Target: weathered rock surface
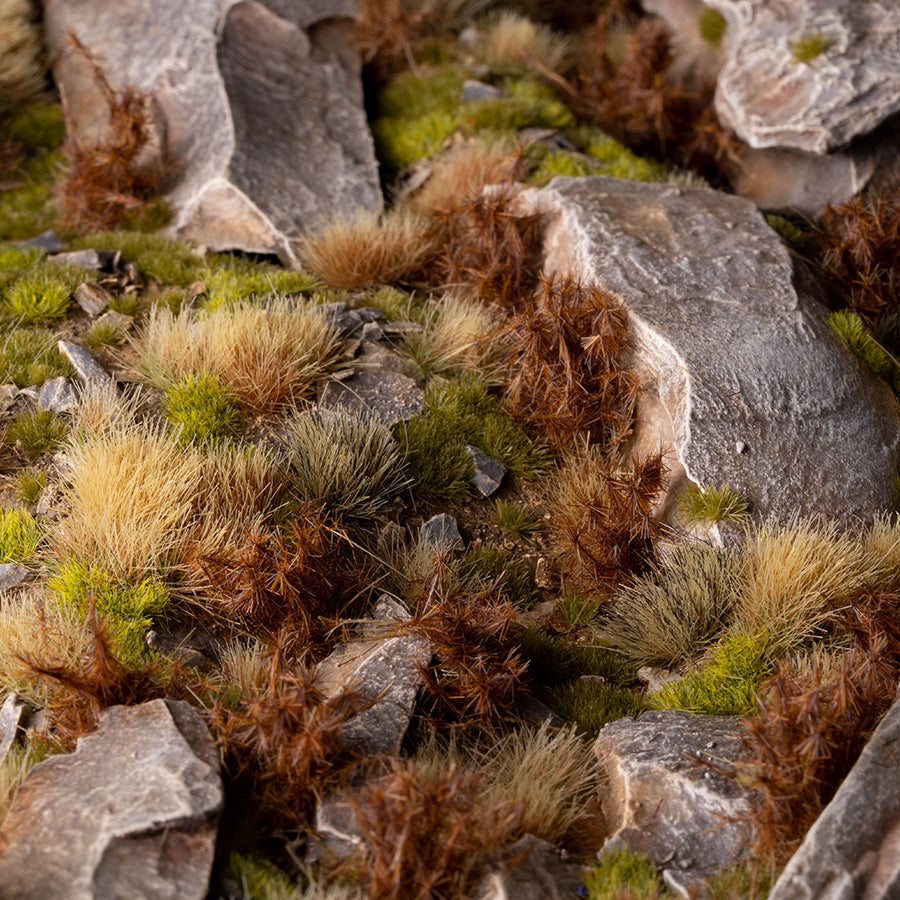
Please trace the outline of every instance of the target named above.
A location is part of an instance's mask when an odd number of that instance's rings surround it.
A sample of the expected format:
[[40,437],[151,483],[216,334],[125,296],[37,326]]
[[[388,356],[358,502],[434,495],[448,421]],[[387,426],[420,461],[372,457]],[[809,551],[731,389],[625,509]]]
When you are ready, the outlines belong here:
[[[753,147],[785,147],[821,154],[847,146],[854,138],[866,134],[900,110],[900,7],[892,0],[793,0],[784,3],[768,0],[706,0],[708,5],[720,11],[728,22],[725,38],[726,59],[718,77],[715,104],[719,119]],[[796,42],[820,36],[827,47],[808,63],[795,61]]]
[[441,552],[448,552],[456,548],[462,547],[463,543],[456,519],[452,515],[441,513],[431,517],[420,526],[420,537],[422,541],[430,544],[435,547]]
[[373,613],[376,623],[364,637],[341,645],[317,667],[320,689],[329,697],[344,687],[355,687],[372,705],[349,720],[341,731],[341,737],[352,750],[368,755],[397,754],[410,722],[415,699],[422,682],[422,671],[433,654],[429,642],[420,636],[403,632],[402,623],[411,618],[408,612],[399,602],[384,594],[376,604]]
[[646,712],[638,718],[623,718],[601,729],[594,748],[605,767],[609,785],[601,802],[611,835],[601,852],[613,846],[625,845],[635,851],[647,854],[665,872],[673,874],[668,883],[680,889],[744,857],[754,837],[745,817],[750,805],[747,796],[738,783],[703,763],[707,760],[720,768],[738,760],[742,754],[737,718],[694,715],[676,711]]
[[474,890],[475,900],[564,900],[578,896],[578,890],[582,882],[582,868],[580,864],[564,857],[559,850],[550,844],[531,835],[526,835],[508,848],[509,862],[507,866],[485,876]]
[[21,788],[0,833],[0,883],[4,900],[79,900],[134,897],[185,900],[205,898],[214,853],[218,818],[223,802],[218,751],[198,713],[182,702],[157,700],[134,707],[112,707],[103,714],[98,731],[80,739],[74,754],[54,756],[37,765]]
[[79,399],[76,391],[70,380],[62,375],[48,380],[41,386],[38,397],[38,403],[41,408],[53,411],[58,413],[69,412],[77,408],[79,404]]
[[86,282],[77,286],[74,293],[75,300],[86,313],[93,318],[100,316],[108,306],[112,296],[105,288],[96,284]]
[[870,516],[876,511],[894,509],[897,501],[891,486],[900,448],[899,406],[886,385],[867,372],[831,332],[823,305],[794,285],[790,255],[750,201],[711,190],[593,178],[557,178],[545,189],[523,193],[523,203],[555,214],[545,237],[545,268],[551,272],[567,272],[619,294],[628,304],[635,366],[643,384],[635,443],[636,453],[672,448],[670,494],[679,490],[680,466],[689,479],[702,485],[727,483],[745,497],[759,517],[822,514],[833,517]]
[[474,470],[470,481],[482,497],[489,497],[498,490],[507,471],[506,467],[500,462],[478,448],[471,445],[466,445],[465,450],[472,462]]
[[288,265],[297,261],[289,241],[337,214],[351,215],[360,208],[378,212],[382,203],[373,146],[363,110],[360,65],[354,41],[355,4],[348,0],[326,3],[321,0],[239,0],[209,0],[100,3],[96,0],[45,0],[45,26],[57,81],[64,88],[77,129],[84,140],[97,140],[106,125],[105,108],[84,59],[62,49],[70,29],[98,61],[115,89],[131,85],[151,95],[161,143],[176,170],[168,197],[175,213],[174,234],[216,250],[235,249],[277,255]]
[[15,693],[9,693],[0,708],[0,765],[4,761],[15,743],[28,713],[28,707],[21,701]]
[[58,340],[58,346],[59,350],[71,364],[79,378],[87,385],[91,386],[95,389],[115,389],[115,381],[94,358],[88,351],[76,344],[63,340]]
[[336,410],[340,409],[369,414],[386,426],[411,419],[424,409],[424,393],[415,380],[404,374],[381,366],[370,368],[361,368],[345,379],[326,381],[319,393],[318,404],[321,408]]
[[900,703],[895,702],[877,729],[831,802],[821,814],[788,864],[769,895],[770,900],[890,900],[900,897],[900,756],[897,751],[900,741]]
[[29,576],[29,570],[25,567],[15,563],[2,563],[0,566],[0,592],[13,589],[25,583]]

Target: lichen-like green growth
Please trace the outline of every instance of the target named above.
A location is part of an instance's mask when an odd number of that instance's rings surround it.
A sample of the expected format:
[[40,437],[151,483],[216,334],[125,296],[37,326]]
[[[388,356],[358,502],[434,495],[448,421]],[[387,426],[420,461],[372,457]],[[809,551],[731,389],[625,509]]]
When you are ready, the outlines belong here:
[[834,331],[848,348],[855,355],[876,375],[886,380],[900,394],[900,361],[878,342],[857,313],[848,309],[833,312],[829,317],[829,323]]
[[580,734],[593,739],[603,726],[626,716],[636,716],[648,708],[643,696],[631,690],[603,683],[599,680],[580,678],[546,691],[543,697],[548,706],[560,716],[575,725]]
[[26,510],[16,509],[0,509],[0,563],[24,563],[29,561],[34,555],[43,537],[43,530],[33,517]]
[[698,21],[699,32],[703,40],[715,47],[720,46],[727,28],[727,21],[720,11],[705,5],[700,10]]
[[599,860],[585,879],[588,900],[661,900],[671,896],[666,889],[661,876],[655,865],[646,855],[637,853],[623,846],[618,846],[602,853]]
[[454,114],[442,111],[435,111],[414,119],[399,117],[387,117],[375,120],[372,126],[372,131],[380,157],[385,163],[395,169],[402,169],[412,165],[419,160],[433,156],[457,129],[457,119]]
[[211,312],[226,304],[254,297],[260,297],[273,294],[310,293],[322,287],[321,282],[307,272],[284,270],[252,262],[252,269],[242,260],[243,265],[235,263],[210,270],[203,279],[207,289],[200,302],[202,308]]
[[169,421],[179,429],[178,439],[181,444],[201,444],[228,439],[239,430],[240,414],[235,402],[234,395],[212,375],[187,375],[165,392],[164,404]]
[[769,657],[769,643],[763,635],[757,636],[735,633],[723,639],[716,649],[710,665],[701,671],[690,674],[682,680],[668,684],[650,696],[649,703],[654,709],[678,709],[700,714],[750,716],[757,711],[756,695],[764,681],[772,674],[773,670]]
[[460,112],[460,125],[477,132],[487,131],[494,133],[505,134],[532,127],[563,129],[574,125],[574,116],[567,106],[557,99],[551,88],[532,79],[505,80],[504,86],[508,96],[488,100],[465,103]]
[[72,375],[71,365],[56,349],[56,336],[35,328],[16,328],[7,332],[0,342],[0,384],[12,383],[19,387],[39,386],[52,377]]
[[692,522],[703,525],[710,525],[720,522],[738,523],[744,521],[749,514],[749,504],[737,491],[727,485],[716,486],[711,484],[704,487],[691,484],[679,501],[684,515]]
[[821,30],[801,37],[791,45],[792,59],[794,63],[809,63],[819,57],[835,44],[835,39],[824,35]]
[[592,175],[605,174],[599,162],[590,157],[564,150],[548,151],[543,155],[537,168],[529,176],[526,182],[539,186],[544,186],[557,176],[575,177]]
[[597,173],[609,177],[618,178],[626,180],[646,182],[666,182],[670,175],[669,170],[661,163],[638,156],[618,142],[598,129],[592,129],[583,135],[585,152],[596,159],[601,163],[601,170]]
[[30,456],[34,457],[57,450],[68,432],[68,424],[62,418],[51,411],[41,409],[19,415],[10,425],[7,432],[7,439],[17,443]]
[[84,618],[88,617],[92,605],[98,615],[106,620],[107,632],[115,652],[128,662],[139,662],[147,657],[148,651],[146,635],[156,619],[165,613],[170,601],[169,589],[161,582],[149,577],[134,583],[119,580],[96,564],[70,560],[63,563],[48,581],[48,587],[62,606],[72,609]]

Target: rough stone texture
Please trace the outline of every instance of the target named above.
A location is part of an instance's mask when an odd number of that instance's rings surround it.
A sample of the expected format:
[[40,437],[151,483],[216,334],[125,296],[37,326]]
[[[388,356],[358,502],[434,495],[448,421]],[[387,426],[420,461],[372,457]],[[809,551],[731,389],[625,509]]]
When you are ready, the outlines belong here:
[[2,563],[0,566],[0,592],[9,590],[21,586],[27,579],[29,575],[29,571],[26,567],[13,563]]
[[93,318],[101,315],[107,307],[112,298],[111,294],[100,285],[85,282],[77,286],[74,293],[75,300],[86,313]]
[[411,419],[424,409],[424,392],[415,381],[407,375],[380,367],[360,369],[341,381],[331,380],[325,383],[319,392],[318,405],[326,409],[343,409],[368,413],[388,427],[398,422]]
[[101,270],[104,266],[104,261],[103,254],[93,249],[87,249],[75,251],[63,252],[46,257],[48,262],[95,271]]
[[111,376],[100,366],[88,351],[76,344],[61,339],[58,343],[59,350],[70,362],[79,378],[87,384],[100,388],[114,387],[115,383]]
[[829,805],[825,808],[788,864],[769,895],[769,900],[891,900],[900,896],[900,716],[900,703],[895,701]]
[[152,96],[161,142],[176,171],[168,197],[175,213],[174,234],[216,250],[235,249],[277,255],[288,265],[297,261],[289,241],[337,214],[351,215],[360,208],[379,212],[382,202],[372,141],[363,110],[360,65],[354,41],[356,6],[351,0],[263,0],[192,0],[191,4],[165,0],[122,0],[113,4],[89,0],[45,0],[45,26],[57,81],[64,87],[79,134],[86,140],[97,139],[105,126],[105,109],[84,61],[60,49],[70,28],[101,64],[114,88],[133,85]]
[[66,246],[60,239],[54,230],[50,229],[28,240],[21,242],[21,246],[26,248],[30,247],[42,249],[51,254],[57,254],[65,251]]
[[[891,0],[705,0],[724,15],[728,23],[725,39],[726,59],[717,83],[715,105],[719,119],[755,148],[788,147],[820,154],[844,147],[855,138],[868,133],[900,109],[900,6]],[[793,46],[798,39],[820,34],[834,44],[808,64],[793,61]]]
[[559,850],[552,845],[531,835],[526,835],[508,848],[510,864],[498,871],[491,872],[483,878],[473,892],[474,900],[565,900],[579,896],[579,888],[583,881],[581,864],[565,859]]
[[133,327],[134,321],[133,317],[114,310],[108,310],[96,320],[96,326],[110,326],[123,333],[127,333]]
[[648,855],[664,870],[672,870],[679,882],[699,880],[745,856],[753,839],[752,830],[743,817],[749,809],[748,797],[738,783],[700,762],[705,759],[720,767],[738,761],[742,752],[736,717],[698,716],[676,711],[647,712],[638,718],[623,718],[602,728],[593,749],[604,764],[609,783],[601,804],[611,833],[602,851],[621,844]]
[[443,552],[449,551],[462,546],[463,541],[455,518],[447,513],[441,513],[433,516],[420,526],[420,536],[422,540],[433,545]]
[[384,594],[376,604],[373,617],[379,624],[370,629],[371,633],[358,640],[347,642],[339,647],[317,667],[320,688],[329,697],[345,686],[356,686],[373,705],[348,721],[341,732],[342,738],[351,749],[368,755],[397,754],[409,724],[415,699],[422,681],[422,668],[428,664],[432,654],[429,642],[424,638],[401,631],[397,625],[411,618],[408,612],[399,602]]
[[61,376],[50,379],[42,385],[38,397],[38,403],[41,408],[50,410],[59,413],[72,411],[78,407],[79,401],[75,388],[65,376]]
[[871,517],[876,511],[894,509],[897,501],[891,486],[900,447],[898,405],[887,386],[870,374],[830,331],[824,307],[802,290],[795,290],[790,255],[750,201],[711,190],[593,178],[556,178],[546,189],[523,193],[523,205],[558,214],[549,224],[545,241],[545,269],[571,273],[619,294],[628,303],[635,367],[643,383],[635,442],[636,453],[672,448],[670,498],[682,488],[685,476],[702,485],[727,483],[747,499],[758,517],[821,514],[833,517]]
[[489,497],[498,490],[507,471],[504,465],[478,448],[467,444],[465,449],[473,464],[474,471],[470,481],[482,497]]
[[98,731],[80,739],[74,754],[54,756],[37,765],[21,788],[0,833],[0,880],[4,900],[85,900],[141,897],[145,900],[201,900],[206,896],[223,796],[218,750],[198,712],[182,702],[158,700],[133,707],[112,707],[103,714]]
[[6,697],[0,709],[0,765],[4,761],[15,743],[18,737],[28,713],[28,707],[20,701],[16,694],[10,693]]

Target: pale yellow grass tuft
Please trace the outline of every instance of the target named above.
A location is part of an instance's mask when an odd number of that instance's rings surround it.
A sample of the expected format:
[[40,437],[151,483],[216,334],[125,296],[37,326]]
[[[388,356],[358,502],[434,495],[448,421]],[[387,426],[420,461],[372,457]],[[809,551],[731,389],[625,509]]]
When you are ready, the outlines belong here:
[[233,391],[242,405],[256,413],[283,409],[308,394],[317,380],[321,378],[334,366],[341,351],[341,340],[335,328],[312,303],[281,297],[264,304],[244,301],[221,307],[206,315],[196,315],[188,308],[175,315],[160,305],[151,312],[147,325],[137,344],[138,370],[152,383],[165,388],[188,375],[211,374]]
[[795,519],[779,527],[762,527],[745,544],[746,571],[744,588],[739,596],[735,613],[736,625],[740,630],[767,635],[774,652],[783,653],[822,633],[836,606],[842,605],[850,594],[869,582],[870,572],[864,547],[855,536],[841,533],[835,522],[820,523]]
[[896,515],[878,514],[862,537],[863,550],[865,555],[865,568],[868,582],[873,585],[881,583],[900,584],[900,521]]
[[141,576],[155,570],[165,569],[182,546],[202,474],[203,459],[199,453],[182,449],[160,429],[124,424],[72,442],[67,452],[72,468],[67,496],[71,512],[51,531],[51,543],[58,556],[97,564],[122,577]]
[[569,41],[545,26],[538,25],[516,12],[509,10],[501,10],[487,19],[477,50],[478,56],[494,72],[521,71],[531,65],[554,71],[560,70],[567,59],[569,52]]
[[45,87],[45,75],[42,57],[41,28],[35,21],[34,6],[29,0],[1,0],[0,5],[0,109],[7,109],[25,104],[37,98]]
[[475,373],[488,383],[503,383],[508,352],[501,338],[502,323],[498,312],[460,295],[446,294],[438,300],[431,302],[427,312],[423,332],[406,334],[405,341],[409,354],[427,376]]
[[266,646],[255,640],[235,638],[224,649],[220,655],[220,664],[225,681],[237,687],[245,700],[260,694],[266,686],[271,671],[271,652]]
[[381,217],[361,211],[354,219],[338,218],[316,235],[306,238],[301,251],[304,265],[332,288],[353,290],[373,286],[388,285],[417,277],[437,250],[428,220],[403,208],[398,208]]
[[515,148],[504,142],[489,143],[476,138],[468,141],[455,142],[445,151],[430,161],[430,174],[423,186],[411,195],[409,203],[412,209],[423,214],[438,212],[451,212],[458,209],[467,201],[482,194],[486,185],[511,182],[518,173],[521,165],[520,156]]

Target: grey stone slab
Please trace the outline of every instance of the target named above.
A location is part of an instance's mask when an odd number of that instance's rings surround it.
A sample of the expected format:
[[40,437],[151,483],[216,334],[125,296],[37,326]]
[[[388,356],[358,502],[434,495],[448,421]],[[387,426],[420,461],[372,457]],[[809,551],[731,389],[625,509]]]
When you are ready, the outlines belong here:
[[38,405],[43,409],[47,409],[58,413],[71,412],[79,406],[79,397],[71,382],[63,376],[50,379],[41,386],[38,396]]
[[44,250],[48,253],[53,254],[57,254],[65,251],[66,247],[65,243],[61,241],[54,230],[50,229],[30,239],[21,242],[20,246],[27,248],[36,248]]
[[69,360],[77,375],[84,383],[98,388],[115,387],[115,383],[111,376],[99,365],[91,354],[81,346],[65,340],[60,340],[57,345],[61,353]]
[[368,413],[385,425],[390,426],[401,421],[408,421],[424,409],[424,392],[415,380],[404,374],[379,367],[361,368],[349,377],[339,381],[327,381],[319,392],[318,405],[325,409],[340,409]]
[[97,326],[111,326],[123,334],[131,330],[134,324],[134,317],[120,313],[114,310],[108,310],[96,319]]
[[456,520],[452,515],[441,513],[433,516],[420,526],[420,536],[422,540],[434,546],[442,552],[449,551],[462,546],[463,542]]
[[315,0],[191,0],[122,0],[113,4],[98,0],[45,0],[44,22],[56,80],[65,90],[77,132],[84,142],[98,139],[106,125],[105,106],[85,62],[63,48],[71,30],[101,64],[114,89],[132,85],[151,96],[159,137],[175,173],[168,196],[174,213],[172,233],[215,250],[236,249],[279,256],[288,266],[298,263],[291,242],[337,215],[350,216],[360,209],[379,212],[383,204],[372,138],[366,122],[355,32],[356,3]]
[[509,847],[505,854],[506,864],[483,877],[472,893],[475,900],[568,900],[579,896],[579,888],[583,882],[582,866],[549,843],[530,835],[526,835]]
[[224,796],[219,767],[219,752],[198,712],[184,703],[157,699],[135,707],[112,707],[103,713],[97,732],[81,738],[73,754],[53,756],[37,765],[21,787],[0,832],[0,880],[4,900],[89,900],[139,897],[148,900],[203,900],[206,896],[215,847],[217,824]]
[[551,214],[545,241],[545,270],[572,274],[621,296],[628,307],[634,367],[642,382],[634,444],[636,452],[670,451],[670,493],[679,490],[686,478],[702,486],[728,484],[749,501],[758,518],[819,514],[834,518],[870,517],[878,511],[896,509],[897,498],[891,486],[900,456],[900,412],[894,394],[845,348],[827,324],[828,310],[803,287],[787,250],[751,202],[713,190],[590,177],[555,179],[545,190],[525,192],[523,203]]
[[0,563],[0,592],[11,590],[24,584],[27,580],[29,576],[29,569],[16,563]]
[[467,79],[464,84],[462,99],[464,102],[475,101],[480,101],[500,99],[505,96],[504,92],[498,87],[473,79]]
[[104,267],[104,260],[101,254],[97,251],[93,249],[87,249],[85,250],[71,251],[54,254],[47,257],[48,261],[53,263],[75,267],[89,270],[98,271]]
[[75,290],[75,300],[86,313],[93,318],[101,315],[108,305],[113,296],[108,291],[99,285],[85,282],[79,285]]
[[471,445],[466,445],[465,450],[473,464],[474,470],[472,475],[469,479],[480,495],[488,498],[498,490],[507,471],[506,467],[500,462],[478,448]]

